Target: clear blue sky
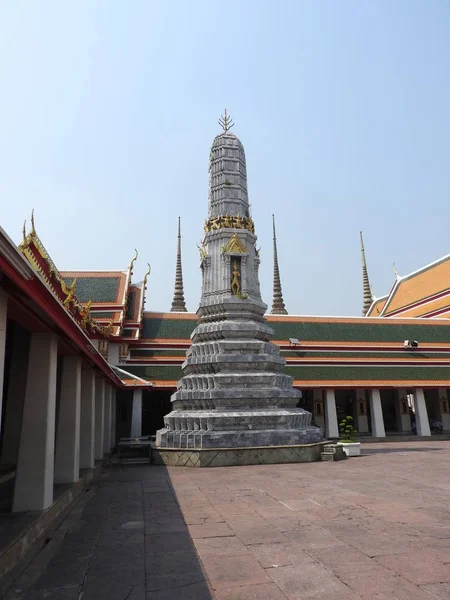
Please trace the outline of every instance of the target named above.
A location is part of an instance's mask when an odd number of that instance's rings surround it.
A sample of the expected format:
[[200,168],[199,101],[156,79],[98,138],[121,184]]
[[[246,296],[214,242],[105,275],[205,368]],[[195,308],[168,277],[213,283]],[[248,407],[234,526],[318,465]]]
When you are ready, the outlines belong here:
[[276,212],[281,274],[286,305],[291,314],[360,315],[362,304],[359,229],[364,231],[370,280],[375,294],[381,297],[393,284],[392,262],[403,275],[450,252],[450,3],[446,0],[321,0],[159,1],[79,0],[75,2],[1,0],[0,5],[0,224],[19,243],[23,221],[34,207],[38,232],[59,269],[115,269],[127,267],[136,246],[141,253],[134,274],[141,279],[148,260],[151,264],[146,310],[169,310],[172,297],[175,262],[177,215],[182,217],[185,290],[189,310],[196,310],[200,295],[198,244],[207,210],[209,148],[219,129],[216,121],[226,106],[246,151],[250,200],[262,250],[261,285],[264,301],[271,303],[272,269],[271,213]]

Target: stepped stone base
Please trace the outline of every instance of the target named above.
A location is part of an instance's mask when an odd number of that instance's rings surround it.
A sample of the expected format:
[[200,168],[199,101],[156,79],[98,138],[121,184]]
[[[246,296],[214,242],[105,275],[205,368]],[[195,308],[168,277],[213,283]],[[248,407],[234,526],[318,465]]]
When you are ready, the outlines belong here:
[[159,430],[156,435],[156,446],[160,448],[185,448],[190,449],[255,447],[266,446],[292,446],[315,443],[323,440],[322,429],[310,425],[311,414],[301,408],[288,409],[254,410],[218,411],[190,411],[182,410],[174,411],[165,417],[166,428]]
[[323,448],[327,442],[290,446],[231,448],[222,448],[195,450],[171,448],[152,448],[151,455],[151,463],[155,465],[193,467],[201,468],[206,467],[216,467],[273,464],[315,462],[320,461]]
[[323,447],[323,451],[321,454],[321,461],[333,461],[346,460],[347,456],[342,446],[335,444],[326,443]]

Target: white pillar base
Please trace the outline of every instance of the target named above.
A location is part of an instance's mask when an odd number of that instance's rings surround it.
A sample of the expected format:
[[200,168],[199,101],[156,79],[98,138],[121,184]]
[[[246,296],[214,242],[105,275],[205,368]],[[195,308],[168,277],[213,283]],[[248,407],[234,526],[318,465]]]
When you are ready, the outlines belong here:
[[370,406],[371,414],[372,436],[375,437],[386,437],[383,416],[381,400],[380,391],[379,389],[371,389],[370,392]]
[[108,381],[105,385],[105,390],[104,413],[104,429],[103,454],[109,454],[111,449],[111,442],[110,444],[111,436],[111,386]]
[[95,460],[103,460],[104,427],[104,406],[105,384],[104,379],[96,379],[95,402]]
[[24,407],[13,502],[13,512],[28,511],[43,511],[53,503],[55,423],[57,365],[57,357],[58,343],[55,335],[44,333],[33,333],[31,337]]
[[81,382],[80,431],[80,469],[86,468],[90,469],[94,467],[95,463],[95,386],[96,380],[94,371],[90,369],[82,371]]
[[81,359],[77,356],[63,356],[59,409],[56,438],[55,457],[55,483],[73,483],[79,479],[79,455],[80,433],[80,405],[81,383]]
[[338,426],[336,406],[335,395],[335,389],[327,389],[326,392],[325,410],[326,414],[326,434],[328,438],[339,438],[339,430]]

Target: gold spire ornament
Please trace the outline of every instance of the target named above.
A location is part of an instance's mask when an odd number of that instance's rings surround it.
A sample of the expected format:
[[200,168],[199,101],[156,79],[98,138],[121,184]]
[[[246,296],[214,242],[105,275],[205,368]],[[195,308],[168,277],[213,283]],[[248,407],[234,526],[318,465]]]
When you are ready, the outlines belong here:
[[138,257],[138,251],[139,250],[135,249],[135,255],[131,261],[131,262],[129,266],[130,271],[130,275],[134,274],[133,273],[134,264],[136,261]]
[[223,129],[225,133],[234,126],[234,123],[232,119],[227,113],[226,107],[224,110],[224,115],[220,117],[218,122],[219,124]]

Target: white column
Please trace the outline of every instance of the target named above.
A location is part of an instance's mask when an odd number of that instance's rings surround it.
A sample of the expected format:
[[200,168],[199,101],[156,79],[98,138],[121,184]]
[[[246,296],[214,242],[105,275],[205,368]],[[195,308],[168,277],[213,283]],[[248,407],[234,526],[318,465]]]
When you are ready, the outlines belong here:
[[395,405],[395,409],[397,430],[400,432],[412,432],[411,423],[411,419],[408,402],[407,396],[407,392],[405,388],[398,388],[396,391],[396,396],[398,396],[394,399]]
[[57,355],[58,345],[56,335],[45,333],[33,333],[31,337],[26,388],[19,451],[17,464],[13,505],[13,512],[26,511],[40,511],[49,507],[53,503],[55,420],[57,365]]
[[385,431],[382,408],[381,400],[380,391],[379,389],[370,389],[370,406],[371,414],[372,436],[375,437],[386,437]]
[[61,384],[57,426],[56,431],[55,464],[54,483],[71,483],[79,480],[80,418],[81,372],[81,360],[78,356],[64,355],[62,362]]
[[319,427],[325,432],[325,424],[323,396],[323,389],[313,389],[313,416],[315,424]]
[[104,425],[104,435],[103,450],[104,454],[109,454],[111,449],[111,442],[110,444],[111,436],[111,385],[108,381],[105,384]]
[[140,437],[142,434],[142,389],[135,389],[133,392],[132,417],[131,426],[131,437]]
[[114,449],[116,444],[116,396],[117,390],[113,386],[111,389],[111,435],[110,439],[111,449]]
[[0,288],[0,438],[1,440],[2,424],[2,420],[3,390],[5,363],[6,333],[7,325],[7,313],[8,295]]
[[96,383],[95,372],[91,369],[82,370],[81,383],[81,397],[80,420],[80,468],[85,468],[90,469],[94,467],[95,463],[95,381]]
[[440,409],[441,419],[443,426],[444,431],[450,431],[450,406],[448,394],[448,390],[444,388],[440,390]]
[[416,430],[418,436],[429,436],[431,435],[428,416],[425,398],[423,390],[424,389],[418,388],[414,392],[414,402],[416,422]]
[[359,433],[366,433],[369,431],[365,391],[364,389],[356,389],[356,428]]
[[326,389],[326,396],[325,408],[326,416],[326,433],[328,438],[339,438],[339,430],[338,426],[337,417],[335,395],[335,389]]
[[95,460],[103,460],[104,427],[104,407],[105,385],[104,379],[96,379],[95,400]]

